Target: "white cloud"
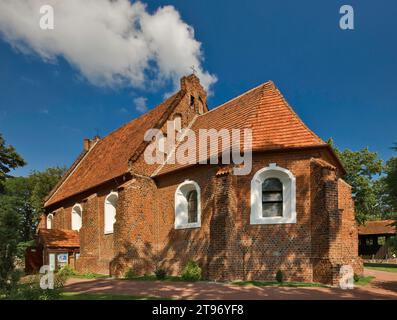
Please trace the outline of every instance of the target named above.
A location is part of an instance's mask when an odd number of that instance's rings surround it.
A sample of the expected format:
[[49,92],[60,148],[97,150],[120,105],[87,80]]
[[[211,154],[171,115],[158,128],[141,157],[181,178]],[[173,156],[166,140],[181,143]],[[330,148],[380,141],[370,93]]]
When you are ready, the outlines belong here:
[[146,106],[147,99],[143,97],[136,97],[138,98],[134,98],[134,101],[133,99],[137,111],[143,113],[144,113],[149,110],[148,109],[147,104]]
[[[203,69],[202,64],[203,57],[200,43],[195,39],[193,29],[182,20],[177,10],[172,6],[159,7],[154,13],[148,12],[145,5],[140,2],[131,3],[127,0],[16,0],[0,0],[0,31],[5,39],[15,48],[25,54],[36,54],[48,62],[54,62],[58,57],[62,57],[81,72],[83,76],[95,85],[112,87],[122,85],[145,88],[171,79],[177,87],[180,77],[191,72],[190,67],[194,65],[202,83],[207,89],[216,81],[216,77]],[[38,26],[41,16],[39,11],[41,6],[48,4],[53,6],[55,14],[55,30],[43,30]]]

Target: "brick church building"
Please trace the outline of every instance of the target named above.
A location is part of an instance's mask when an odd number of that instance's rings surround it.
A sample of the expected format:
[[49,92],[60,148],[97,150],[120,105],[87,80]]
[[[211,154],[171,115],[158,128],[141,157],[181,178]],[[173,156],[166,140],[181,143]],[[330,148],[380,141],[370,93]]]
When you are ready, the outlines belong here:
[[[358,273],[362,273],[362,264],[358,254],[358,237],[350,186],[341,179],[346,172],[332,149],[306,126],[288,104],[274,84],[269,81],[211,110],[207,107],[205,91],[195,74],[182,78],[180,90],[155,108],[102,138],[85,139],[83,151],[55,188],[48,196],[45,203],[46,213],[40,224],[41,228],[60,230],[76,230],[80,240],[79,254],[73,253],[74,266],[77,270],[122,276],[130,267],[138,274],[152,273],[156,268],[164,268],[168,274],[177,275],[191,258],[202,267],[205,279],[224,281],[242,279],[274,280],[277,271],[282,270],[287,280],[330,283],[337,284],[340,266],[348,264]],[[233,165],[211,164],[148,164],[144,157],[145,149],[157,141],[145,141],[144,136],[148,129],[156,128],[165,133],[168,121],[174,121],[176,129],[189,128],[195,132],[201,129],[241,129],[248,128],[252,130],[252,169],[248,175],[233,175]]]

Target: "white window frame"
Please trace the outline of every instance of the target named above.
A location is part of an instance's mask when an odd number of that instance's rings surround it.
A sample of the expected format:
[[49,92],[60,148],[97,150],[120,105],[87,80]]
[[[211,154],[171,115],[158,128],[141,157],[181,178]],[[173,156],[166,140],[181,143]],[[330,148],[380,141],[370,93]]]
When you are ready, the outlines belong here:
[[47,215],[46,222],[46,228],[48,229],[52,229],[53,225],[53,220],[54,216],[53,213],[51,213]]
[[[190,180],[186,180],[178,186],[175,192],[175,221],[174,225],[175,229],[197,228],[201,227],[201,193],[199,185],[194,181]],[[197,190],[197,222],[192,223],[188,223],[188,207],[187,194],[192,190]]]
[[[76,204],[72,207],[71,218],[71,224],[72,230],[74,230],[78,231],[81,229],[82,225],[82,220],[83,210],[81,205],[80,204]],[[78,208],[80,212],[80,214],[77,213],[76,208]]]
[[[104,234],[112,234],[114,231],[114,224],[116,221],[117,208],[118,194],[117,192],[111,192],[106,196],[104,206]],[[110,228],[110,223],[108,220],[112,217],[106,217],[112,213],[108,211],[113,209],[109,208],[111,206],[115,209],[114,210],[113,222]],[[109,199],[110,197],[117,197],[116,204],[115,206]]]
[[[294,175],[288,170],[278,166],[274,162],[268,166],[257,171],[251,181],[251,203],[250,224],[291,224],[296,223],[296,180]],[[281,217],[262,217],[262,183],[268,178],[275,178],[279,179],[283,186],[283,213]]]

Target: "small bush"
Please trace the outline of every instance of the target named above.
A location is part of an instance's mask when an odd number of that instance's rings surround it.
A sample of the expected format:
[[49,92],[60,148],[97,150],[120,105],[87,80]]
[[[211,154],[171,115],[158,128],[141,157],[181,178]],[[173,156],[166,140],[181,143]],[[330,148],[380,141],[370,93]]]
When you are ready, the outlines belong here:
[[154,273],[155,273],[156,278],[159,280],[163,280],[165,279],[167,274],[165,270],[163,269],[156,269]]
[[134,268],[130,268],[125,272],[124,277],[126,279],[131,279],[136,278],[136,275],[133,269]]
[[191,260],[190,259],[187,264],[183,270],[182,275],[182,279],[185,281],[197,281],[201,280],[202,269],[199,266],[195,261]]
[[96,273],[92,272],[85,272],[81,274],[82,277],[88,279],[94,279],[99,277],[103,277],[102,276]]
[[280,270],[278,270],[276,274],[276,278],[275,276],[277,282],[279,283],[283,283],[283,280],[284,276],[282,271]]
[[358,282],[360,279],[361,278],[358,274],[354,273],[354,282]]
[[65,277],[67,278],[72,276],[76,275],[76,271],[71,267],[72,266],[66,265],[57,272],[58,276]]
[[42,289],[40,286],[40,276],[38,275],[30,278],[27,283],[20,283],[10,294],[6,296],[6,299],[13,300],[59,300],[60,296],[65,280],[64,276],[60,276],[57,274],[55,274],[54,283],[54,289]]

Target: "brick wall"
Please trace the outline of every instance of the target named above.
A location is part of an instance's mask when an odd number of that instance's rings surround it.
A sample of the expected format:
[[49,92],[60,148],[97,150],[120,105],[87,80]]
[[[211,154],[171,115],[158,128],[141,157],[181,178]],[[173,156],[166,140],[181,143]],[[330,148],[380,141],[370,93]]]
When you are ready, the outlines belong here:
[[[179,275],[188,260],[196,260],[202,267],[206,278],[216,280],[251,279],[274,280],[277,271],[282,270],[287,280],[336,283],[340,264],[352,263],[358,273],[362,272],[362,263],[357,257],[357,230],[354,219],[354,210],[349,186],[339,179],[340,172],[332,164],[334,160],[325,149],[308,149],[297,151],[288,150],[254,154],[252,172],[245,176],[234,176],[227,173],[217,174],[219,167],[215,165],[203,165],[192,167],[153,179],[149,178],[157,166],[145,164],[143,153],[131,160],[129,174],[65,200],[47,209],[47,213],[54,212],[54,228],[71,229],[71,209],[76,202],[83,206],[83,226],[80,231],[81,255],[76,264],[79,271],[90,271],[121,276],[131,267],[138,274],[151,273],[157,268],[165,268],[169,274]],[[296,178],[296,200],[297,222],[293,224],[250,225],[250,188],[252,178],[256,172],[272,163],[291,171]],[[174,199],[176,187],[187,179],[194,180],[201,187],[201,228],[175,230],[174,225]],[[182,126],[187,127],[201,109],[206,110],[206,98],[204,90],[195,79],[182,79],[183,100],[166,114],[167,118],[172,119],[177,114],[182,114]],[[104,208],[105,198],[113,189],[118,191],[117,211],[113,234],[104,235]],[[159,128],[166,133],[165,121]]]
[[[316,163],[313,158],[321,157],[321,152],[314,151],[263,153],[254,155],[252,173],[246,176],[235,176],[228,174],[217,175],[219,167],[215,165],[203,165],[153,179],[135,174],[126,182],[104,186],[96,192],[79,199],[72,199],[56,210],[54,217],[54,228],[71,228],[71,209],[76,202],[83,205],[83,226],[81,230],[81,256],[77,263],[78,270],[113,274],[121,277],[130,267],[138,274],[152,273],[156,268],[165,268],[169,274],[179,275],[189,259],[196,260],[202,267],[206,278],[216,280],[254,279],[273,280],[277,271],[282,270],[287,280],[336,283],[339,266],[344,263],[352,263],[359,274],[362,270],[361,262],[357,257],[357,230],[354,219],[354,210],[349,186],[337,177],[336,172]],[[250,225],[250,185],[252,177],[257,171],[273,162],[291,171],[296,177],[297,195],[297,224]],[[187,179],[196,181],[201,189],[202,224],[200,228],[174,230],[174,197],[177,186]],[[112,190],[117,190],[119,196],[114,234],[104,235],[104,204],[106,195]]]
[[342,265],[351,265],[357,274],[362,274],[363,270],[362,262],[358,255],[358,244],[357,225],[355,220],[354,205],[351,194],[351,187],[336,175],[335,169],[316,161],[312,161],[312,192],[313,196],[312,201],[312,234],[313,238],[312,245],[313,281],[333,284],[338,286],[339,280],[339,271]]
[[[274,280],[277,271],[281,270],[284,274],[286,280],[307,281],[312,281],[312,270],[310,262],[311,253],[310,206],[310,157],[319,154],[304,152],[260,154],[254,156],[253,169],[250,175],[238,177],[237,210],[236,225],[239,249],[234,251],[236,255],[232,256],[234,261],[244,259],[244,269],[240,269],[233,277],[239,279],[251,279]],[[254,174],[260,169],[269,165],[271,163],[275,163],[279,166],[288,169],[296,178],[296,200],[297,224],[250,225],[250,185]]]

